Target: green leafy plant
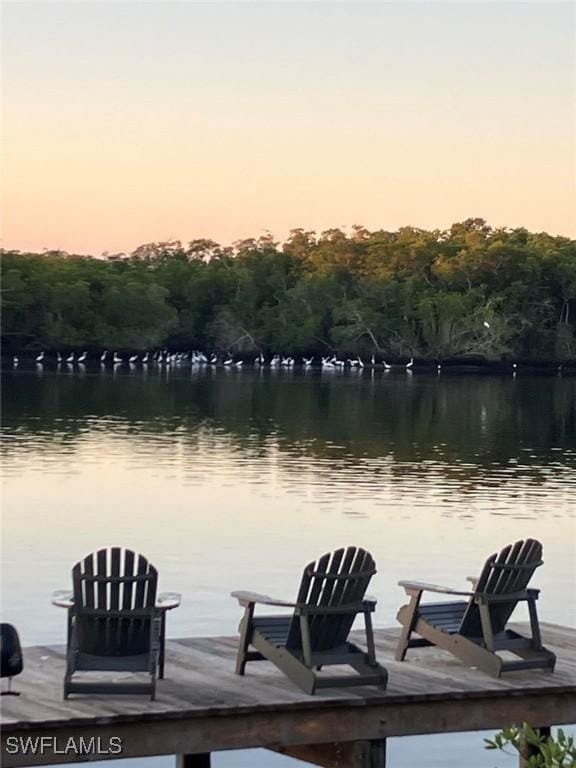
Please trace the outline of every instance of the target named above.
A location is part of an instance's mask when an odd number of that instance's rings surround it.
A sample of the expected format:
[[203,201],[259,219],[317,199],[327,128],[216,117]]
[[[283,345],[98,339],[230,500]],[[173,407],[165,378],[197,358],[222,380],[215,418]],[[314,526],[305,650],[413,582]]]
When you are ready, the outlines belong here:
[[525,768],[576,768],[576,747],[573,737],[566,735],[560,728],[554,736],[544,736],[526,723],[521,726],[512,726],[504,729],[495,735],[493,739],[485,739],[487,749],[497,749],[513,755],[506,747],[511,747],[519,754],[525,754],[526,747],[531,748],[531,754],[524,757]]

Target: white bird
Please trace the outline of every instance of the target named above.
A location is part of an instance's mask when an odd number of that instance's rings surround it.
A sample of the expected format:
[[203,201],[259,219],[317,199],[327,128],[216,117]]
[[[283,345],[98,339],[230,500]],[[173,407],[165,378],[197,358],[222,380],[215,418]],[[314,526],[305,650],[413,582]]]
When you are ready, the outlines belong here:
[[85,350],[80,357],[79,357],[77,362],[80,363],[84,363],[87,358],[87,353]]
[[218,358],[216,354],[213,354],[210,359],[210,365],[216,365],[218,361]]
[[123,359],[118,355],[116,351],[113,354],[113,363],[116,364],[121,364],[123,361]]
[[442,367],[441,363],[438,363],[437,366],[437,374],[439,375],[441,371]]
[[364,364],[360,356],[358,356],[357,359],[357,364],[359,368],[364,368]]
[[312,357],[310,358],[303,358],[304,366],[305,368],[309,368],[312,366],[313,360],[314,358]]
[[100,357],[101,364],[102,362],[103,364],[106,360],[108,354],[108,350],[104,350]]
[[372,355],[371,360],[371,364],[373,367],[377,364],[376,363],[375,355]]
[[130,363],[134,363],[137,362],[138,358],[138,356],[139,355],[135,354],[129,357],[129,361]]
[[243,360],[239,360],[234,363],[234,366],[238,368],[243,366]]
[[58,351],[57,356],[57,364],[61,364],[63,359],[61,354]]
[[35,358],[37,364],[38,363],[42,363],[43,360],[45,355],[44,351],[43,351]]
[[73,364],[75,360],[75,357],[73,351],[66,359],[66,363],[71,364]]
[[16,367],[18,366],[19,362],[19,358],[15,355],[13,357],[13,366]]
[[486,327],[488,329],[490,328],[490,324],[485,320],[483,323],[484,327]]
[[234,361],[232,358],[227,358],[223,361],[223,365],[226,367],[229,367],[233,365]]
[[149,353],[147,350],[145,354],[143,357],[141,362],[144,364],[147,364],[149,360]]
[[414,363],[414,359],[412,357],[409,362],[405,366],[407,370],[411,369],[412,368]]
[[392,366],[389,364],[384,360],[383,361],[383,365],[386,371],[387,370],[391,370]]

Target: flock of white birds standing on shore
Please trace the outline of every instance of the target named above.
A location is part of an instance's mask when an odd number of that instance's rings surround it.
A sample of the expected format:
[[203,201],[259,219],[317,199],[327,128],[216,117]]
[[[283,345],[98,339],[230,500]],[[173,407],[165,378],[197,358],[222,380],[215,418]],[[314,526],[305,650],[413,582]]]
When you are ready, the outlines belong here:
[[[367,363],[359,356],[352,358],[341,358],[336,355],[318,357],[306,357],[298,358],[276,354],[271,357],[266,357],[261,353],[249,362],[230,355],[220,355],[215,353],[207,355],[203,352],[195,350],[187,352],[171,352],[167,349],[149,352],[122,356],[116,351],[104,350],[100,355],[91,357],[91,362],[98,362],[103,366],[135,365],[177,366],[186,365],[211,367],[218,366],[229,368],[241,368],[245,363],[256,367],[281,368],[301,367],[305,369],[315,368],[326,369],[357,369],[381,367],[385,370],[398,369],[411,370],[414,364],[413,357],[408,363],[391,364],[384,360],[377,360],[374,354]],[[63,354],[59,352],[49,356],[43,350],[35,358],[35,363],[39,366],[50,363],[60,366],[82,366],[88,361],[88,352]],[[18,367],[20,360],[17,355],[12,357],[13,366]]]

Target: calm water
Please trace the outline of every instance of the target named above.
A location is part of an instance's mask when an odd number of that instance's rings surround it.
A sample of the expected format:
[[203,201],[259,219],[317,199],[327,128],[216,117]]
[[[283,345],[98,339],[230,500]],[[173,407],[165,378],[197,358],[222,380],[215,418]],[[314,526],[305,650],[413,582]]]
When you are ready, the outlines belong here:
[[[51,591],[69,586],[69,568],[79,557],[103,545],[122,544],[145,553],[160,569],[160,589],[182,592],[184,604],[169,617],[169,635],[236,633],[240,610],[228,593],[235,588],[251,588],[289,597],[294,594],[304,563],[337,546],[354,542],[371,550],[379,568],[370,590],[379,599],[376,626],[394,625],[396,609],[404,600],[397,579],[411,577],[457,585],[477,570],[487,555],[515,538],[531,536],[543,541],[545,562],[536,579],[542,591],[539,609],[542,620],[576,625],[574,566],[576,551],[576,378],[425,376],[400,374],[207,371],[146,372],[126,369],[110,372],[16,371],[5,375],[3,383],[3,619],[17,624],[25,644],[65,641],[65,615],[49,604]],[[481,768],[512,764],[483,750],[481,734],[393,740],[390,765],[411,768],[422,765],[446,768]],[[291,766],[296,762],[260,751],[216,756],[216,768]],[[159,768],[170,763],[168,758],[146,762]]]

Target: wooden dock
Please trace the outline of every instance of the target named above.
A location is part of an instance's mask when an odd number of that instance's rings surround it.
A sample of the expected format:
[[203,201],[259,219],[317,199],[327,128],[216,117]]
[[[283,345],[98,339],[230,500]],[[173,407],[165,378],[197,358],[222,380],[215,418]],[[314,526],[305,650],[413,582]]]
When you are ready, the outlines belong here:
[[[330,768],[384,768],[386,737],[493,729],[526,721],[537,727],[576,723],[576,629],[544,624],[542,628],[544,643],[557,654],[556,672],[525,671],[495,679],[465,666],[445,652],[432,648],[413,649],[404,663],[393,661],[399,629],[376,630],[377,658],[389,669],[389,684],[385,693],[375,688],[327,689],[313,696],[303,694],[269,663],[248,664],[245,678],[234,675],[237,637],[193,638],[167,641],[166,679],[159,681],[156,702],[141,696],[75,696],[63,701],[64,648],[43,646],[24,649],[25,671],[12,684],[22,695],[2,697],[2,762],[5,768],[105,759],[174,754],[185,768],[205,768],[210,765],[210,752],[263,747]],[[87,755],[78,755],[83,748],[92,750]],[[355,639],[361,644],[363,633]]]

